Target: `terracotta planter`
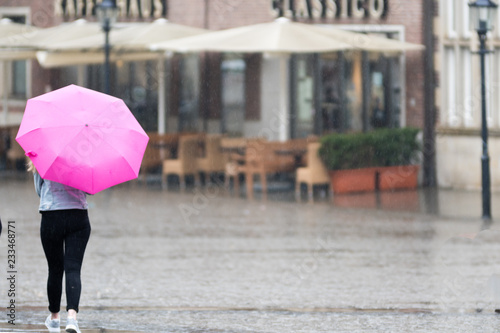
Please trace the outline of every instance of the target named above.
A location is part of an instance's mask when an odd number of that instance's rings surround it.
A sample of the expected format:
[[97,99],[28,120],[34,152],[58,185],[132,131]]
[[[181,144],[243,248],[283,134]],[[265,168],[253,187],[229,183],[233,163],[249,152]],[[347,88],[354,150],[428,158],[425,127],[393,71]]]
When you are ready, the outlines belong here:
[[409,165],[405,166],[382,167],[378,168],[378,189],[381,190],[410,189],[415,189],[418,185],[418,181],[419,165]]
[[419,212],[421,208],[420,205],[420,199],[418,191],[378,191],[379,201],[379,207],[385,210],[404,211]]
[[376,176],[377,168],[363,168],[359,169],[337,170],[329,171],[331,180],[332,189],[334,193],[346,193],[361,192],[374,191],[376,188]]
[[[350,193],[342,194],[336,193],[332,198],[332,202],[335,207],[351,208],[372,209],[376,209],[378,205],[377,198],[374,192],[364,192],[360,193]],[[386,192],[386,194],[394,194],[390,192]]]

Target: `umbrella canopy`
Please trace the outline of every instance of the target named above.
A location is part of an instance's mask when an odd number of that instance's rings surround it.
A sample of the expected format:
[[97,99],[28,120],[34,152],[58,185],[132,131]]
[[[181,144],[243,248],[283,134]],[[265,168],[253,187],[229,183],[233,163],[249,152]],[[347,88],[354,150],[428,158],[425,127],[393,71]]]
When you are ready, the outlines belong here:
[[[5,125],[16,125],[20,123],[16,116],[13,120],[9,115],[8,108],[8,67],[8,61],[29,59],[35,57],[35,53],[34,50],[30,50],[14,48],[0,48],[0,57],[3,81],[2,88],[2,99],[3,105],[2,116],[0,119],[0,126]],[[0,20],[0,35],[4,38],[11,38],[18,35],[38,30],[38,28],[24,24],[16,23],[7,18],[5,18]]]
[[272,22],[247,26],[212,32],[199,36],[188,37],[177,40],[153,44],[151,46],[153,50],[171,50],[181,52],[197,52],[202,51],[225,52],[239,52],[250,53],[255,52],[278,53],[304,53],[329,52],[350,49],[354,48],[350,45],[342,41],[336,41],[326,34],[323,28],[319,28],[311,25],[293,22],[285,18],[280,18]]
[[19,34],[4,38],[0,38],[0,48],[10,47],[36,49],[43,49],[48,44],[55,42],[68,42],[78,38],[80,38],[94,34],[98,34],[101,30],[100,24],[93,22],[89,22],[84,19],[79,19],[70,23],[64,23],[57,26]]
[[57,182],[80,189],[88,193],[93,194],[117,184],[136,178],[138,175],[143,155],[149,138],[122,100],[96,91],[74,85],[71,85],[28,100],[23,118],[16,140],[30,158],[42,178]]
[[[208,32],[207,30],[171,23],[164,19],[158,19],[151,23],[136,23],[118,30],[111,30],[109,36],[113,51],[150,51],[150,44],[191,36],[198,35]],[[57,40],[46,44],[45,49],[53,51],[96,50],[102,50],[104,46],[104,32],[99,34],[77,39],[71,41],[63,42]]]
[[338,29],[327,28],[294,22],[282,17],[272,22],[229,29],[213,32],[200,36],[189,37],[177,40],[153,44],[152,49],[169,50],[181,52],[196,52],[203,51],[226,52],[244,52],[289,53],[320,53],[351,49],[382,52],[400,52],[410,50],[418,50],[423,48],[421,45],[406,43],[381,37],[346,31]]
[[[66,51],[62,52],[38,51],[36,53],[36,57],[41,66],[45,68],[52,68],[68,66],[103,64],[105,61],[105,55],[103,51]],[[159,54],[154,52],[128,52],[120,53],[112,52],[110,55],[110,62],[123,61],[133,61],[156,60],[159,58]]]
[[[12,22],[9,18],[5,18],[0,20],[0,36],[7,39],[12,38],[12,36],[29,33],[35,31],[40,29],[29,25]],[[32,58],[35,56],[35,52],[31,50],[26,50],[14,48],[9,48],[5,49],[0,49],[0,60],[19,60]]]
[[395,53],[399,53],[407,51],[416,51],[425,49],[423,45],[399,41],[400,40],[391,39],[376,35],[349,31],[328,27],[322,27],[324,33],[338,41],[346,43],[350,45],[355,49],[370,52],[380,52],[388,54]]
[[[151,23],[135,23],[120,29],[113,29],[109,36],[111,47],[110,61],[115,61],[119,60],[126,61],[151,60],[158,60],[158,71],[162,74],[164,63],[163,52],[152,52],[149,46],[153,43],[206,33],[207,30],[171,23],[164,19],[158,19]],[[104,35],[102,31],[97,34],[69,41],[62,42],[57,39],[44,45],[45,51],[37,51],[37,58],[40,64],[45,68],[88,64],[101,64],[105,62],[103,49],[104,45]],[[158,126],[160,134],[165,132],[166,103],[164,75],[159,75],[158,94]]]
[[270,54],[280,55],[280,62],[279,107],[279,139],[283,141],[288,138],[289,122],[288,112],[287,81],[287,60],[285,55],[293,53],[312,53],[329,52],[353,49],[351,45],[341,41],[336,41],[325,33],[323,28],[319,28],[311,25],[293,22],[285,18],[280,18],[272,22],[241,27],[208,33],[200,36],[188,37],[168,42],[157,43],[152,45],[152,50],[167,50],[181,52],[199,52],[203,51],[224,52],[240,52],[245,53],[262,52]]
[[12,21],[13,20],[6,18],[4,18],[0,20],[0,35],[4,37],[11,36],[17,34],[25,33],[30,32],[36,30],[38,30],[38,28],[26,24],[16,23]]
[[[150,48],[151,44],[183,37],[198,35],[207,32],[207,30],[181,25],[170,23],[165,19],[158,19],[151,23],[135,23],[120,29],[115,29],[111,30],[109,38],[112,47],[110,57],[111,62],[119,60],[126,61],[149,60],[158,59],[158,53],[152,52]],[[104,62],[104,33],[100,32],[93,35],[75,39],[70,41],[65,41],[55,40],[44,45],[44,50],[37,53],[38,62],[45,68],[84,64],[96,64]]]

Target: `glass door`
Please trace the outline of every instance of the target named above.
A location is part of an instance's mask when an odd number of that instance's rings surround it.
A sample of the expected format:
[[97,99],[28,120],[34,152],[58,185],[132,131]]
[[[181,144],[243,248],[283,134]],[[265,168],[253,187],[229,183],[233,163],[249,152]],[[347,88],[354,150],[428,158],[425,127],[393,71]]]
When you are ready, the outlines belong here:
[[314,98],[314,76],[313,55],[297,55],[295,58],[295,67],[296,87],[295,100],[292,102],[296,109],[294,119],[292,119],[294,128],[292,132],[294,137],[298,138],[305,137],[314,133],[314,119],[315,115]]
[[246,65],[243,59],[226,56],[221,65],[222,75],[222,113],[221,126],[222,132],[234,137],[243,135],[244,131],[245,115],[245,71]]
[[200,93],[199,70],[199,60],[198,56],[193,54],[194,55],[187,55],[183,56],[180,62],[180,73],[181,77],[180,84],[179,107],[179,115],[178,132],[198,132],[200,127],[199,114],[199,97]]

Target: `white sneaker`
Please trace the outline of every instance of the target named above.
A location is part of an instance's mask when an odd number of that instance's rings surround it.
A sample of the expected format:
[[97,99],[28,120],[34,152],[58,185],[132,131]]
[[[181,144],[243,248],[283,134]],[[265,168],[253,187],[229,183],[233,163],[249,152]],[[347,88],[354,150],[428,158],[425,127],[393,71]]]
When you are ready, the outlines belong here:
[[49,315],[46,319],[45,324],[49,331],[50,332],[60,332],[60,319],[51,319],[51,315]]
[[66,332],[69,333],[81,333],[81,331],[79,329],[77,320],[73,318],[69,318],[67,319]]

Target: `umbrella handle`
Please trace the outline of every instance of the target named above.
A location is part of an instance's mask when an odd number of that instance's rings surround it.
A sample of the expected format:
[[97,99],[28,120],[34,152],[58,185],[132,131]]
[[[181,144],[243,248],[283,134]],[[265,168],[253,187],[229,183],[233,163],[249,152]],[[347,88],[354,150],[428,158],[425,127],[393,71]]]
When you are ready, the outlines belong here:
[[36,157],[37,155],[35,152],[29,151],[24,154],[28,157]]

